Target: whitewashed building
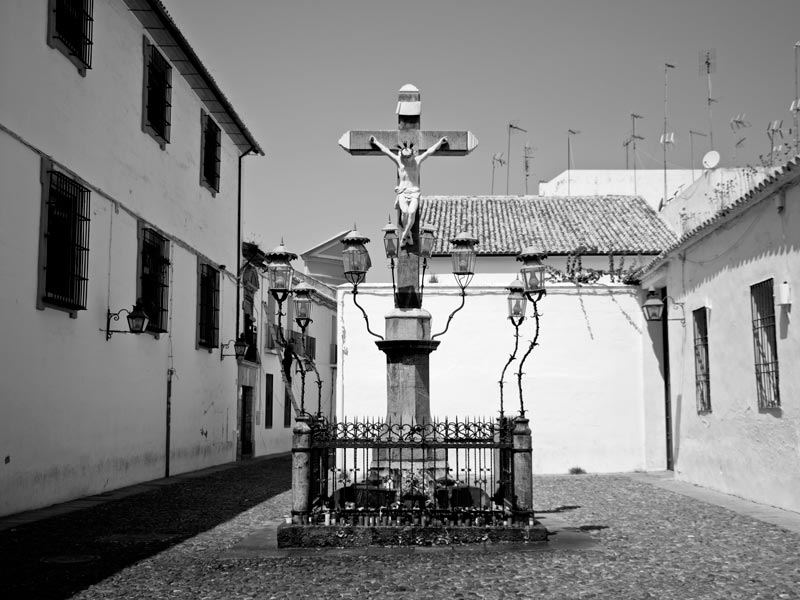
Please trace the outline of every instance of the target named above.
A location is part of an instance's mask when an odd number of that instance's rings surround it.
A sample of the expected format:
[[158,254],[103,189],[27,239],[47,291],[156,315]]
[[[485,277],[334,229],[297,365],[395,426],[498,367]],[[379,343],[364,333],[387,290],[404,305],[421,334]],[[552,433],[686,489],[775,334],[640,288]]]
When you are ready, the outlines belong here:
[[666,298],[662,339],[660,322],[649,328],[653,345],[668,344],[667,397],[671,402],[674,433],[674,465],[676,478],[800,513],[800,338],[792,311],[800,275],[800,168],[797,158],[735,197],[726,198],[720,210],[709,210],[718,199],[702,196],[677,208],[707,217],[688,230],[644,271],[643,287],[653,286],[658,296]]
[[[641,312],[642,293],[638,283],[628,278],[631,266],[643,266],[676,238],[643,199],[632,197],[443,196],[423,198],[420,220],[435,227],[438,239],[425,278],[423,308],[432,314],[432,331],[442,343],[430,356],[431,413],[437,417],[494,417],[500,412],[500,376],[515,346],[514,329],[507,317],[506,286],[518,276],[517,253],[533,243],[548,250],[551,279],[546,297],[538,303],[541,314],[538,344],[525,362],[521,377],[524,407],[531,421],[535,473],[564,473],[574,466],[592,472],[604,472],[664,469],[667,465],[668,445],[663,387],[661,347],[644,334],[648,327]],[[339,287],[339,374],[337,385],[338,415],[383,417],[386,409],[386,357],[376,346],[347,286]],[[479,239],[476,275],[467,289],[464,308],[447,324],[449,315],[461,304],[460,292],[451,275],[448,240],[466,228]],[[517,374],[520,362],[536,332],[530,307],[528,319],[521,324],[519,353],[504,375],[503,412],[516,415],[520,407]],[[391,284],[360,284],[357,298],[367,313],[371,330],[383,335],[383,317],[393,306]],[[607,273],[591,284],[590,269]],[[614,270],[619,271],[611,279],[609,254],[614,256]],[[373,260],[383,248],[372,247]]]
[[[0,396],[4,417],[0,422],[0,514],[8,514],[233,460],[241,453],[242,396],[236,360],[222,356],[220,346],[237,337],[238,227],[242,157],[264,153],[158,0],[45,0],[0,2],[0,53],[3,57],[0,93],[0,301],[1,327]],[[125,317],[139,298],[150,320],[145,333],[130,335]]]

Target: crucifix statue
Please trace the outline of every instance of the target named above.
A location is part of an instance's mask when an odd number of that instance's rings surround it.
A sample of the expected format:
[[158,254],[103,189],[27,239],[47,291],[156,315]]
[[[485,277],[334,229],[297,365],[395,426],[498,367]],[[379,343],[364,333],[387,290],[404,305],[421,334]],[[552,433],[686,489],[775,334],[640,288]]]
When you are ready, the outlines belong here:
[[389,156],[397,167],[397,179],[395,207],[398,211],[398,232],[401,248],[398,258],[398,285],[397,308],[420,308],[419,285],[420,266],[418,241],[419,221],[417,217],[420,198],[420,164],[431,155],[444,156],[463,156],[471,152],[477,145],[477,139],[470,131],[426,131],[420,129],[421,105],[419,89],[408,83],[399,90],[397,108],[398,128],[394,130],[348,131],[340,138],[339,145],[351,155]]

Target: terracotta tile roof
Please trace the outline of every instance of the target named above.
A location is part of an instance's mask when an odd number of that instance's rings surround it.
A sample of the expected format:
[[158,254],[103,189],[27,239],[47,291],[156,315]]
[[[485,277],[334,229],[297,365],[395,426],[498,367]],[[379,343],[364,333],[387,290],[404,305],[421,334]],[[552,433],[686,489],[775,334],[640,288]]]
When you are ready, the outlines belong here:
[[449,254],[450,245],[448,240],[458,234],[466,225],[480,241],[477,250],[480,255],[514,255],[527,246],[535,245],[552,255],[565,255],[583,245],[586,254],[657,254],[675,242],[676,236],[642,198],[630,196],[581,196],[559,197],[519,196],[429,196],[422,199],[421,220],[434,226],[437,231],[437,240],[433,254]]
[[731,218],[735,218],[783,186],[788,185],[800,177],[800,154],[773,171],[768,177],[756,184],[740,197],[720,210],[711,217],[685,233],[666,248],[648,264],[643,267],[642,274],[648,274],[652,272],[667,260],[670,254],[708,233]]

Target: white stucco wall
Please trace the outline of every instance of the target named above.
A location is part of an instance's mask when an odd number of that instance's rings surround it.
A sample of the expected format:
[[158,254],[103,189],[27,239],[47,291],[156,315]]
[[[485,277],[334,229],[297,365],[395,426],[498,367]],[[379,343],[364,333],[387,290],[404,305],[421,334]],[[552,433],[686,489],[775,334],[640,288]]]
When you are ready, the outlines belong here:
[[[542,315],[539,343],[525,363],[523,381],[524,399],[533,432],[535,473],[564,473],[577,465],[592,473],[664,468],[663,393],[645,397],[644,391],[660,390],[658,368],[651,356],[645,357],[642,344],[643,320],[638,289],[621,286],[576,287],[570,284],[553,285],[539,305]],[[506,290],[496,285],[474,284],[469,288],[464,310],[456,314],[438,349],[430,355],[432,415],[493,418],[499,411],[499,377],[514,346],[514,330],[506,317]],[[339,287],[340,331],[340,376],[337,383],[340,416],[386,416],[386,356],[377,349],[346,287]],[[458,287],[443,283],[426,286],[423,306],[433,314],[433,334],[444,329],[448,314],[460,304]],[[360,285],[358,299],[367,312],[372,330],[383,335],[385,315],[392,307],[391,286]],[[534,323],[530,317],[521,327],[520,353],[506,374],[504,392],[506,413],[520,409],[515,373],[533,335]],[[502,277],[506,283],[514,274],[506,272]]]
[[[203,105],[175,68],[173,74],[171,141],[163,151],[142,129],[143,27],[120,0],[97,0],[94,4],[93,66],[83,78],[65,56],[47,45],[47,2],[0,2],[0,55],[18,57],[2,63],[4,85],[0,87],[0,303],[1,400],[5,417],[0,422],[0,514],[12,513],[164,476],[166,459],[168,373],[172,370],[170,437],[170,474],[176,474],[235,459],[237,370],[235,361],[196,346],[198,255],[227,268],[220,279],[220,340],[234,338],[235,318],[236,210],[237,148],[222,132],[221,187],[216,197],[200,184],[200,115]],[[45,155],[81,179],[91,189],[87,307],[73,319],[60,309],[36,309],[41,203],[40,164]],[[169,333],[159,335],[116,335],[105,341],[106,310],[130,309],[136,298],[139,222],[159,228],[170,240],[171,264]],[[126,329],[125,316],[111,328]]]
[[[643,198],[651,208],[657,211],[664,195],[664,169],[639,169],[635,170],[631,169],[614,169],[596,170],[572,169],[561,173],[548,182],[540,182],[538,194],[542,196],[565,196],[569,187],[569,194],[573,196],[637,195]],[[667,196],[668,200],[691,184],[695,177],[701,174],[703,170],[679,169],[667,169]]]
[[[672,259],[664,270],[652,277],[666,284],[668,293],[684,305],[687,322],[684,329],[678,320],[669,322],[672,398],[675,435],[675,472],[679,479],[800,513],[800,378],[797,367],[800,362],[800,341],[790,307],[776,306],[777,353],[779,361],[781,409],[759,411],[755,378],[750,286],[770,278],[774,278],[775,286],[785,280],[791,283],[794,302],[800,285],[800,188],[795,185],[787,190],[784,211],[778,212],[773,195],[738,217],[725,223]],[[692,311],[703,306],[712,307],[708,324],[711,402],[712,412],[699,414],[696,407]],[[681,311],[670,311],[671,318]]]

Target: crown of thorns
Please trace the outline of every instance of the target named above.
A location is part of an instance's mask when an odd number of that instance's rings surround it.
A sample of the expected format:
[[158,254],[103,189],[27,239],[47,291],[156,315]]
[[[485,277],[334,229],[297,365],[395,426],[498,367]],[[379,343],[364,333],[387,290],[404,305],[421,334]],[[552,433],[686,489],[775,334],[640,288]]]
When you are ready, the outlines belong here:
[[402,147],[399,143],[397,146],[398,150],[409,149],[413,150],[414,144],[415,143],[411,142],[404,141],[402,145]]

